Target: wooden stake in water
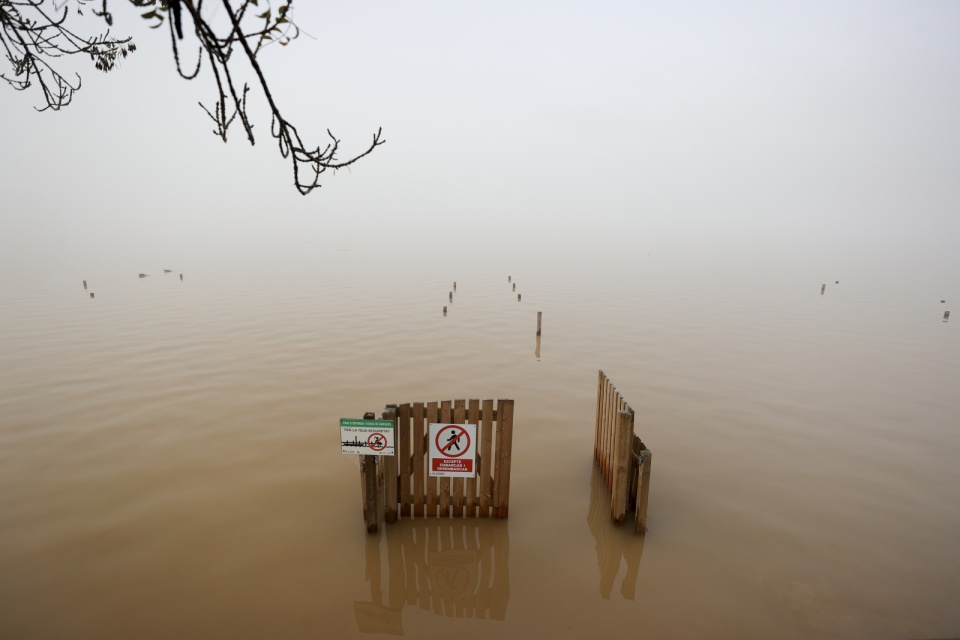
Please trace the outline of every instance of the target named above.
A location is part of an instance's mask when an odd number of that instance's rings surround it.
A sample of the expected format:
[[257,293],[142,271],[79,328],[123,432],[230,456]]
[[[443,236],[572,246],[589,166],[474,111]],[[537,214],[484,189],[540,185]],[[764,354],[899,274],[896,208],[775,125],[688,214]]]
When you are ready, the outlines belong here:
[[447,306],[444,306],[443,309],[443,315],[446,316],[447,316]]
[[950,315],[950,311],[949,310],[944,312],[943,321],[946,322],[948,321]]
[[[363,478],[364,500],[364,512],[366,528],[368,533],[373,533],[377,531],[379,514],[377,476],[377,456],[369,455],[360,456],[361,460],[361,473]],[[375,419],[375,414],[368,412],[363,417],[364,421]]]
[[539,337],[541,336],[542,320],[542,312],[538,310],[537,315],[537,323],[536,336]]
[[521,300],[521,294],[518,294],[517,299],[519,303]]
[[84,290],[87,290],[88,286],[87,282],[85,279],[83,282],[83,286]]
[[515,293],[516,289],[516,283],[513,283],[512,288],[512,289]]
[[513,277],[508,275],[508,283],[510,283],[512,278]]
[[823,295],[825,291],[826,284],[822,284],[821,291],[821,295]]
[[92,292],[90,292],[90,298],[95,298],[95,294]]
[[452,303],[453,296],[453,292],[451,290],[449,293],[449,302]]
[[455,292],[457,289],[457,284],[455,280],[453,283],[453,291]]
[[183,274],[181,274],[183,273],[179,274],[179,278],[182,282],[184,278],[183,279]]

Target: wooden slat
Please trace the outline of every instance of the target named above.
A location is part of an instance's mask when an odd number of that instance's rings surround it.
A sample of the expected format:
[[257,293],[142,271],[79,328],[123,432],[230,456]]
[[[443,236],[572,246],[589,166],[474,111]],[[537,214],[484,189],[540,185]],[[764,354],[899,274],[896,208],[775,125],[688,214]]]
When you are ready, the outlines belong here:
[[600,437],[602,422],[601,405],[602,407],[602,395],[604,375],[602,370],[598,370],[598,377],[597,396],[595,420],[594,458],[595,460],[599,461],[600,449]]
[[[476,425],[476,440],[473,444],[475,454],[479,454],[481,434],[480,425],[480,403],[479,399],[469,399],[467,415],[467,423]],[[477,475],[466,480],[466,508],[465,515],[468,517],[475,517],[477,508],[477,490],[478,484]],[[480,455],[475,455],[476,460],[474,469],[476,475],[479,473]]]
[[[426,476],[427,494],[427,517],[435,517],[439,514],[437,512],[438,498],[438,478]],[[439,421],[439,402],[429,402],[427,405],[427,423],[435,423]],[[420,439],[423,444],[424,450],[424,456],[428,456],[429,448],[426,444],[426,441],[429,436],[429,430],[425,427]],[[425,467],[429,462],[425,460]]]
[[396,436],[397,440],[396,447],[399,465],[399,480],[400,502],[399,508],[401,517],[409,517],[412,513],[411,475],[412,469],[410,430],[411,408],[409,404],[403,404],[398,407],[398,420]]
[[480,461],[478,465],[479,487],[480,517],[487,517],[491,506],[493,490],[491,478],[490,467],[493,460],[492,454],[493,426],[493,399],[483,399],[482,404],[481,432]]
[[600,467],[601,473],[605,478],[606,470],[606,446],[607,406],[607,393],[606,378],[604,377],[599,389],[600,399],[599,398],[601,415],[600,419],[599,452],[599,457],[598,461]]
[[[464,507],[465,479],[460,477],[452,478],[452,516],[462,518]],[[458,424],[466,424],[466,401],[462,399],[456,399],[454,403],[453,423]],[[470,446],[475,446],[475,443],[471,443]]]
[[500,418],[498,422],[497,447],[499,453],[496,465],[498,508],[497,517],[502,518],[508,518],[511,461],[512,457],[512,441],[514,400],[501,399],[498,403]]
[[604,442],[603,447],[604,453],[603,470],[608,489],[612,489],[612,459],[613,437],[614,432],[613,425],[613,419],[615,398],[610,385],[609,380],[605,380],[604,389],[604,403],[605,407],[604,422]]
[[605,392],[605,378],[601,372],[601,378],[598,387],[598,430],[596,448],[597,463],[602,475],[605,473],[605,430],[606,420],[605,411],[606,413]]
[[411,433],[413,444],[413,466],[414,516],[423,517],[427,514],[425,507],[425,457],[424,440],[422,435],[424,428],[424,406],[422,402],[418,402],[413,405],[413,421],[411,427]]
[[[439,478],[439,517],[449,517],[450,513],[451,495],[451,478],[447,477]],[[452,406],[452,402],[448,400],[441,402],[439,423],[450,423],[453,417]]]
[[393,421],[394,435],[394,456],[382,456],[381,460],[383,479],[384,505],[384,515],[385,523],[392,523],[397,520],[398,510],[398,479],[396,447],[397,443],[397,407],[388,407],[382,414],[384,420]]

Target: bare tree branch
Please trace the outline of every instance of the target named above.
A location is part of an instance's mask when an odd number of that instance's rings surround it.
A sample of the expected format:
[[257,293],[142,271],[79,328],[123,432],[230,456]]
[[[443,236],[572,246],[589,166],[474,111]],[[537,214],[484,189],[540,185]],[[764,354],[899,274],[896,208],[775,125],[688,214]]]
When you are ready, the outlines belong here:
[[[322,173],[351,165],[385,142],[379,127],[366,149],[351,157],[339,160],[340,141],[327,129],[328,141],[324,147],[308,145],[302,140],[296,127],[283,115],[258,60],[261,50],[272,43],[285,46],[301,33],[291,18],[293,0],[276,0],[276,7],[267,0],[219,0],[227,17],[218,21],[219,30],[204,13],[203,0],[128,0],[155,29],[167,22],[176,70],[186,80],[197,78],[205,57],[211,70],[216,92],[213,109],[199,105],[214,124],[213,133],[226,142],[230,127],[239,121],[249,142],[255,144],[252,122],[247,115],[248,84],[238,85],[238,64],[253,72],[256,86],[268,104],[271,120],[270,134],[276,139],[281,156],[291,161],[295,187],[304,195],[319,186]],[[39,86],[45,105],[38,110],[56,110],[69,105],[80,86],[80,75],[73,81],[61,74],[55,66],[58,58],[78,54],[89,54],[97,69],[108,72],[136,48],[131,38],[117,39],[106,33],[88,37],[79,36],[66,26],[71,10],[67,4],[59,7],[56,0],[0,0],[0,44],[13,74],[0,76],[17,91]],[[198,51],[197,63],[188,69],[181,65],[181,46],[194,40]],[[109,26],[114,22],[106,0],[100,0],[100,7],[91,11]],[[94,0],[72,0],[74,11],[79,17]],[[236,46],[242,55],[234,56]]]

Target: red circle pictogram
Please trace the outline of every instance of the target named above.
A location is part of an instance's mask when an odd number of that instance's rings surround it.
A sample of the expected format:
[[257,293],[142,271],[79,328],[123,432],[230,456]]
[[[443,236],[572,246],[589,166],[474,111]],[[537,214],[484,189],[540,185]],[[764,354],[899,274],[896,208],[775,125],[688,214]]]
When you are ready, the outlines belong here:
[[367,440],[367,444],[370,449],[374,451],[381,451],[387,446],[387,439],[383,433],[372,433]]
[[[435,442],[438,450],[443,456],[454,458],[462,456],[469,451],[471,442],[469,434],[466,429],[459,425],[447,425],[438,430]],[[445,444],[441,444],[441,436],[447,435]],[[460,440],[465,437],[466,439],[465,445],[461,447]],[[454,448],[458,449],[456,453],[450,451]]]

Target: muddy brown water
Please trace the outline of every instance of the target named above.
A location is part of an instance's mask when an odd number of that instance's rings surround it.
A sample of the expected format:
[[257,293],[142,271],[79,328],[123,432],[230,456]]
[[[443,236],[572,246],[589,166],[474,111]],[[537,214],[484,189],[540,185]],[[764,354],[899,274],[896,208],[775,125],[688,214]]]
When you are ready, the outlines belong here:
[[[753,275],[640,260],[617,272],[557,266],[419,263],[395,269],[343,267],[334,257],[308,265],[277,264],[229,270],[202,264],[142,279],[113,265],[5,281],[0,378],[0,638],[345,638],[401,634],[413,638],[639,637],[652,638],[931,638],[960,636],[960,464],[960,339],[956,322],[943,323],[942,287],[891,293],[884,281],[795,269]],[[372,537],[364,534],[356,458],[339,453],[338,421],[397,402],[508,396],[516,401],[511,507],[509,520],[405,520]],[[597,370],[603,368],[635,408],[642,437],[654,453],[648,534],[640,539],[609,523],[591,460]],[[537,311],[543,311],[542,341],[535,338]]]

